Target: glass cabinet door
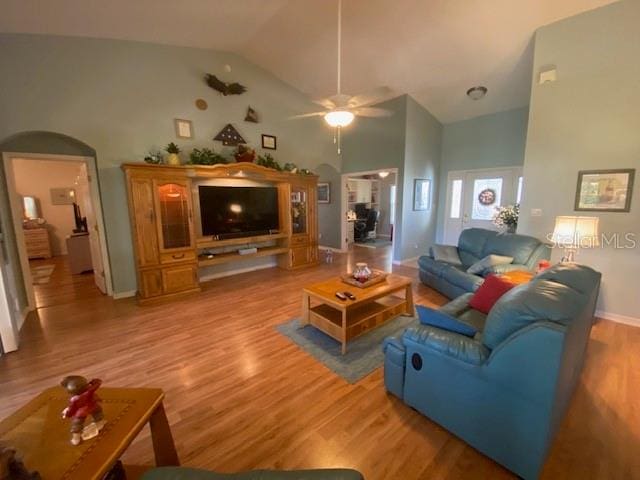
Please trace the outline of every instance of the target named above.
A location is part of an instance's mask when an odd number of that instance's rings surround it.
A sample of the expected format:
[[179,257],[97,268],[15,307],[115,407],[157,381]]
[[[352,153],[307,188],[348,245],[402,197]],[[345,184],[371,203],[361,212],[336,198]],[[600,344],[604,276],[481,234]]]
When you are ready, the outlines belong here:
[[181,183],[158,183],[156,186],[156,192],[158,200],[159,226],[161,241],[160,249],[165,250],[188,248],[192,246],[191,212],[190,192],[187,184]]
[[292,185],[291,190],[291,220],[292,224],[291,226],[292,234],[304,234],[308,233],[308,204],[307,200],[308,194],[306,189]]

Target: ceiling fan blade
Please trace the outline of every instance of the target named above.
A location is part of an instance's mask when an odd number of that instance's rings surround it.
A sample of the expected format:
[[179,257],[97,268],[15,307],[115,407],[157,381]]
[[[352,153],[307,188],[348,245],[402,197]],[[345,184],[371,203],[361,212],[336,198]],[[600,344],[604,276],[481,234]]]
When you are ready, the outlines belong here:
[[336,107],[335,103],[330,99],[332,98],[323,98],[325,99],[321,99],[311,100],[315,103],[329,110],[333,109]]
[[295,115],[287,118],[290,120],[296,119],[307,118],[318,116],[322,116],[326,114],[328,112],[324,111],[320,111],[322,112],[314,112],[305,114]]
[[380,102],[389,98],[392,94],[392,90],[387,87],[379,87],[370,92],[353,96],[349,101],[349,106],[353,108],[363,107]]
[[371,107],[361,107],[353,111],[357,116],[368,117],[373,117],[377,118],[382,117],[387,117],[391,116],[395,112],[386,109]]
[[338,94],[328,98],[334,104],[333,108],[337,108],[346,107],[350,104],[352,98],[350,95],[342,94]]

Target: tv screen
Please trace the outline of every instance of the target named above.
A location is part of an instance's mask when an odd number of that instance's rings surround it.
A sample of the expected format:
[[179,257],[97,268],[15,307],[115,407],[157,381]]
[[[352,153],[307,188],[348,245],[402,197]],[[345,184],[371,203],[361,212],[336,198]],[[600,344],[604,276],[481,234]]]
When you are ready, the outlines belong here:
[[279,228],[278,207],[278,193],[276,187],[240,187],[218,186],[201,186],[199,188],[200,210],[203,236],[218,236],[222,238],[230,238],[254,235],[266,234]]

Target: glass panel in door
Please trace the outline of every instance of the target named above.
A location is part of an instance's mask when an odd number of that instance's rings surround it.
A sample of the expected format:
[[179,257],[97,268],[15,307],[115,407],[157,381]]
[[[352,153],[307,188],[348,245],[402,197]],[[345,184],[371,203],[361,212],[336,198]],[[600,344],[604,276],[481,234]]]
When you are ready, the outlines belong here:
[[157,191],[159,202],[159,207],[162,248],[164,250],[183,248],[191,247],[190,218],[189,191],[186,185],[171,183],[157,186]]
[[291,224],[292,234],[306,234],[308,231],[307,225],[308,217],[307,206],[308,208],[307,199],[307,194],[306,189],[296,187],[292,187],[291,194],[291,218],[292,226]]

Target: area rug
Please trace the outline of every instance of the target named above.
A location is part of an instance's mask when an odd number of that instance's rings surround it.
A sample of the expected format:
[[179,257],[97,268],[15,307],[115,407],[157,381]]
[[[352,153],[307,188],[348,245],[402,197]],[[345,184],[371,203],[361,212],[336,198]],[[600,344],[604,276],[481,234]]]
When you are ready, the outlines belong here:
[[350,383],[355,383],[372,372],[383,364],[384,356],[382,349],[382,343],[385,337],[400,333],[410,324],[416,320],[414,317],[407,317],[401,316],[371,331],[366,333],[347,344],[347,353],[342,356],[340,343],[309,324],[301,327],[298,318],[276,326],[276,330],[289,338],[303,350]]
[[360,247],[368,248],[372,249],[381,248],[387,247],[392,245],[391,241],[383,239],[373,239],[375,240],[370,240],[366,242],[355,242],[354,245]]
[[45,265],[41,266],[33,267],[31,269],[32,283],[36,285],[41,285],[49,283],[51,275],[55,269],[55,265]]

